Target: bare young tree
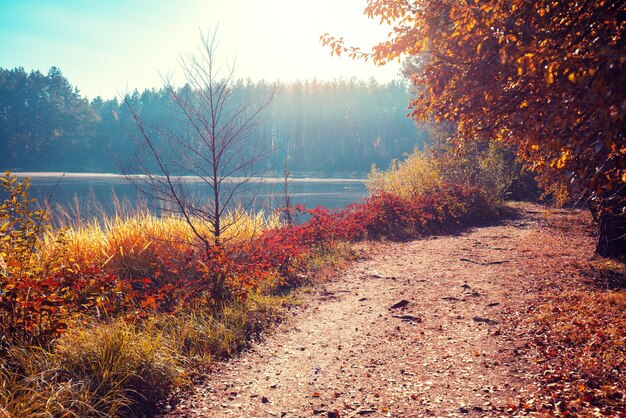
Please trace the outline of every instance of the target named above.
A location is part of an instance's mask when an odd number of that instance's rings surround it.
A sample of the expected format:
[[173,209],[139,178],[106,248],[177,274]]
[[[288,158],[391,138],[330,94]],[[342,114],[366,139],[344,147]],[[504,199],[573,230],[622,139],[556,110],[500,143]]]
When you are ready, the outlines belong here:
[[[263,112],[269,105],[276,95],[276,89],[269,89],[258,97],[253,97],[234,78],[234,68],[217,62],[217,31],[201,35],[201,46],[197,53],[181,57],[180,65],[186,84],[178,89],[170,77],[164,79],[165,90],[170,97],[170,112],[168,121],[146,121],[130,98],[126,96],[125,103],[138,129],[139,146],[132,161],[125,163],[123,169],[128,178],[150,199],[179,213],[207,251],[214,245],[221,245],[223,233],[236,222],[236,218],[224,216],[233,206],[252,179],[259,174],[258,170],[259,162],[267,153],[249,140],[252,132],[262,121]],[[210,198],[197,194],[198,183],[208,186]]]

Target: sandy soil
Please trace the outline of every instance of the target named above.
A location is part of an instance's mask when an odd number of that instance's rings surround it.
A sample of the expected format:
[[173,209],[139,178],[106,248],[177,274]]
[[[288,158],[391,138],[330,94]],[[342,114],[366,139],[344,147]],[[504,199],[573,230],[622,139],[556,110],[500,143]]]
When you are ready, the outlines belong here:
[[436,237],[404,243],[367,244],[368,259],[354,263],[305,297],[304,303],[262,343],[228,362],[220,364],[196,392],[170,411],[169,417],[346,417],[497,416],[508,415],[517,407],[535,398],[536,367],[529,353],[524,321],[528,307],[539,291],[549,291],[539,276],[558,275],[564,265],[575,259],[581,250],[592,255],[592,238],[573,246],[567,230],[551,229],[549,234],[542,228],[546,218],[540,207],[522,206],[519,217],[493,226],[477,228],[455,236]]

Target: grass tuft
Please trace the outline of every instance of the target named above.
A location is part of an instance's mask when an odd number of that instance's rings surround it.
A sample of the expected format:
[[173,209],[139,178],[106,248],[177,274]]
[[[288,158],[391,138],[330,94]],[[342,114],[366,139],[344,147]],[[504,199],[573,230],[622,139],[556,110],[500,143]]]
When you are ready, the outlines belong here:
[[162,333],[147,324],[140,327],[119,320],[111,323],[73,331],[65,335],[59,342],[54,353],[57,357],[60,369],[67,373],[67,378],[73,378],[84,383],[84,388],[92,401],[94,409],[116,416],[120,411],[134,412],[134,405],[150,409],[166,396],[172,387],[181,384],[185,375],[181,368],[182,362],[180,357],[166,342]]
[[151,327],[140,328],[119,320],[111,323],[76,329],[63,335],[51,350],[34,347],[10,347],[0,365],[0,400],[6,416],[140,416],[154,411],[159,401],[165,398],[171,388],[185,384],[188,380],[182,366],[183,360],[164,339],[159,331]]
[[186,362],[206,367],[212,361],[229,357],[259,338],[261,332],[271,324],[278,320],[284,307],[293,303],[292,297],[267,296],[259,293],[253,293],[245,301],[226,304],[218,311],[213,313],[201,310],[183,312],[160,320],[158,326],[167,337],[171,346],[179,355],[184,356]]

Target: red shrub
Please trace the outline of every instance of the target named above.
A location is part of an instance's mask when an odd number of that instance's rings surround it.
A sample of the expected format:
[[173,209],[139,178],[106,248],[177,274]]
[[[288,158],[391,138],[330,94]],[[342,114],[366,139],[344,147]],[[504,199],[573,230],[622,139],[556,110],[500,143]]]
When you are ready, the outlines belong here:
[[430,233],[448,231],[463,223],[485,215],[488,207],[479,190],[455,185],[444,185],[426,196],[407,199],[388,193],[374,195],[338,211],[331,211],[321,206],[311,210],[297,207],[298,211],[305,213],[309,218],[304,222],[266,231],[252,242],[211,247],[208,253],[191,248],[178,256],[176,260],[160,260],[160,265],[153,277],[127,280],[107,274],[101,267],[81,271],[65,269],[39,279],[25,274],[18,277],[4,274],[0,279],[0,329],[4,334],[35,341],[49,341],[67,328],[72,321],[87,316],[142,316],[151,311],[172,312],[191,304],[210,306],[237,298],[242,299],[271,277],[278,277],[287,285],[297,284],[299,275],[307,268],[307,259],[317,251],[339,241],[354,241],[366,238],[403,238]]

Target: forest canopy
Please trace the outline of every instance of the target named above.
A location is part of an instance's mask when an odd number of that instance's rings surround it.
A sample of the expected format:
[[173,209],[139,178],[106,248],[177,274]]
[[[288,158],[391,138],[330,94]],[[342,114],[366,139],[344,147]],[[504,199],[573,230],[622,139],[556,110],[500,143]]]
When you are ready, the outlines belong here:
[[[408,88],[406,82],[394,81],[386,84],[353,80],[277,83],[238,81],[235,86],[241,97],[259,97],[270,88],[278,88],[279,94],[268,110],[266,120],[253,132],[251,139],[256,144],[272,151],[263,168],[271,175],[282,172],[284,160],[288,159],[289,169],[296,175],[330,176],[335,175],[364,176],[373,164],[385,167],[391,159],[398,158],[423,142],[427,135],[417,129],[414,122],[407,117]],[[157,123],[170,120],[173,105],[171,92],[164,88],[131,92],[121,99],[105,99],[98,97],[90,101],[82,96],[54,66],[46,75],[38,71],[27,72],[22,68],[0,70],[0,144],[3,151],[0,155],[0,168],[23,171],[81,171],[104,172],[117,171],[115,156],[129,156],[134,152],[136,127],[125,101],[146,121]],[[181,91],[190,88],[182,85]]]

